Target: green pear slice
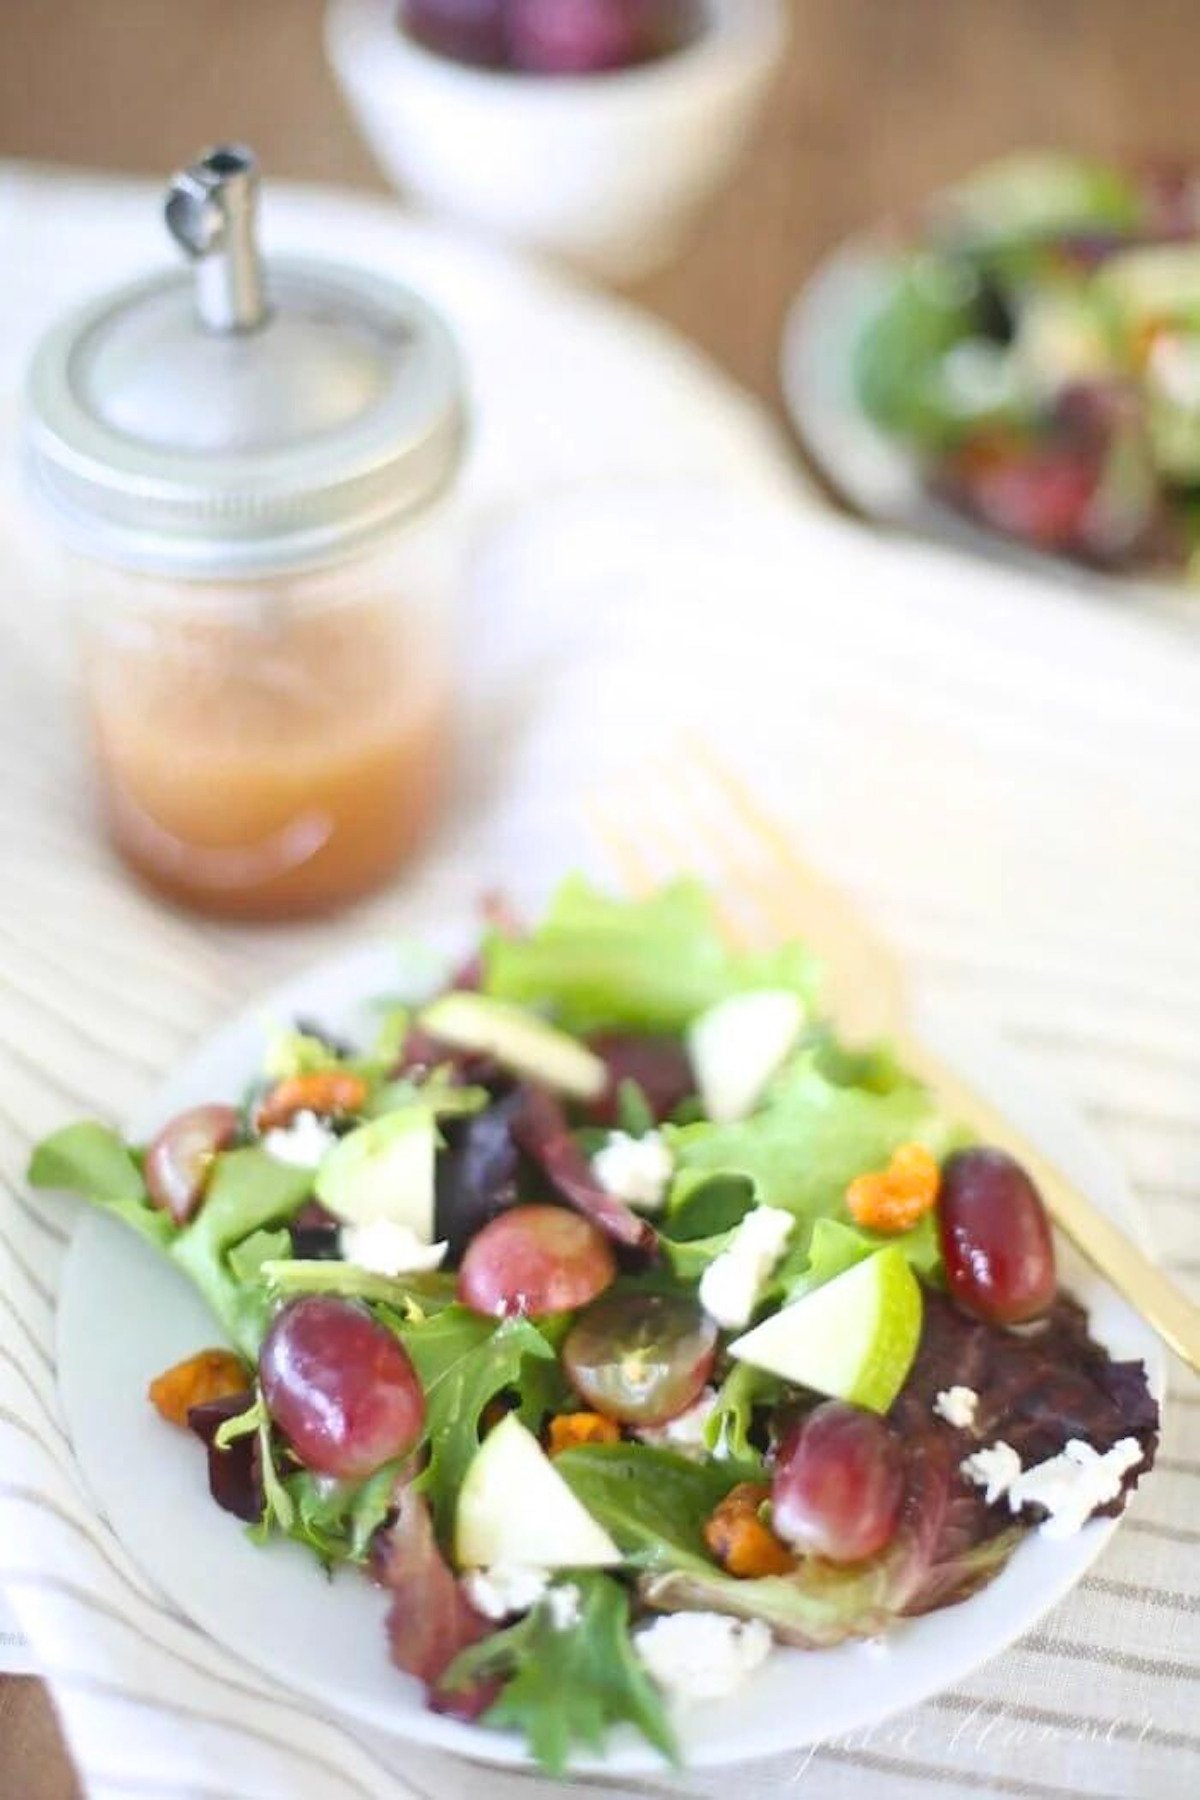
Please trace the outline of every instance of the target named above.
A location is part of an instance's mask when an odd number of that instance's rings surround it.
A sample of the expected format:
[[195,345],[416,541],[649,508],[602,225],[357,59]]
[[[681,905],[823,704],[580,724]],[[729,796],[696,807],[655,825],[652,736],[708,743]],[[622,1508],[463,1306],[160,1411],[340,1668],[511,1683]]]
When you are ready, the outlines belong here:
[[514,1564],[544,1569],[606,1567],[621,1563],[621,1552],[606,1531],[594,1520],[553,1465],[531,1432],[511,1412],[489,1432],[470,1464],[460,1490],[455,1527],[455,1557],[461,1568]]
[[452,1048],[490,1055],[514,1073],[581,1101],[595,1100],[604,1092],[609,1075],[602,1059],[576,1039],[518,1006],[472,992],[451,992],[432,1002],[419,1016],[419,1023],[429,1034]]
[[437,1127],[431,1111],[417,1104],[384,1115],[355,1129],[328,1151],[317,1172],[314,1185],[318,1200],[341,1221],[351,1225],[368,1225],[384,1220],[410,1228],[424,1245],[433,1242]]
[[730,1344],[729,1355],[797,1385],[883,1413],[891,1406],[913,1363],[921,1331],[923,1305],[920,1287],[902,1251],[889,1245],[767,1318]]
[[687,1037],[688,1050],[706,1116],[717,1123],[733,1123],[747,1116],[754,1108],[799,1039],[805,1024],[805,1008],[797,994],[783,989],[762,989],[734,995],[712,1006],[691,1024]]

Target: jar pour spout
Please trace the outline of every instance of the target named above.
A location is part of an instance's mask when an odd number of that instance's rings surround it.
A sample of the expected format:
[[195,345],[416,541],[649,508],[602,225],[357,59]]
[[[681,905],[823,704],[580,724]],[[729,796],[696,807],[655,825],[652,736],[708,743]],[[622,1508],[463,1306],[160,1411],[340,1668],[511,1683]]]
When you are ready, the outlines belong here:
[[170,233],[196,265],[196,308],[203,328],[214,333],[246,333],[264,324],[269,313],[256,234],[256,219],[259,178],[256,158],[247,147],[224,143],[210,149],[170,181],[165,204],[165,218]]

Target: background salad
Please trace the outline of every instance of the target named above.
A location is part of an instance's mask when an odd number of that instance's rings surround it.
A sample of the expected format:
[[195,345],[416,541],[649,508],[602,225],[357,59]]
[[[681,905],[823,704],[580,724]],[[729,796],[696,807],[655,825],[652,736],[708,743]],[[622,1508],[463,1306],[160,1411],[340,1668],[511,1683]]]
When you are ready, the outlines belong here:
[[423,1680],[434,1707],[520,1730],[549,1770],[626,1720],[673,1758],[675,1703],[720,1698],[778,1642],[814,1649],[880,1633],[899,1618],[961,1601],[999,1571],[1025,1529],[1075,1529],[1095,1510],[1115,1511],[1154,1455],[1158,1415],[1140,1364],[1116,1364],[1090,1339],[1082,1310],[1056,1286],[1052,1237],[1036,1189],[1004,1153],[971,1145],[884,1049],[850,1054],[820,1017],[816,967],[800,945],[748,956],[726,947],[702,889],[682,882],[641,903],[614,901],[572,878],[533,932],[494,928],[442,992],[420,1007],[383,1006],[375,1042],[360,1048],[304,1022],[278,1032],[248,1093],[180,1114],[140,1148],[95,1121],[66,1126],[36,1149],[32,1183],[75,1192],[121,1218],[185,1273],[205,1297],[226,1339],[156,1377],[149,1396],[164,1418],[204,1441],[212,1496],[257,1536],[296,1538],[327,1568],[356,1564],[388,1592],[387,1637],[397,1667]]
[[872,418],[920,456],[931,488],[949,501],[1008,536],[1100,566],[1197,575],[1200,517],[1200,189],[1190,171],[1110,165],[1062,152],[1019,154],[990,165],[936,196],[911,239],[892,259],[886,294],[859,341],[856,374],[861,400]]

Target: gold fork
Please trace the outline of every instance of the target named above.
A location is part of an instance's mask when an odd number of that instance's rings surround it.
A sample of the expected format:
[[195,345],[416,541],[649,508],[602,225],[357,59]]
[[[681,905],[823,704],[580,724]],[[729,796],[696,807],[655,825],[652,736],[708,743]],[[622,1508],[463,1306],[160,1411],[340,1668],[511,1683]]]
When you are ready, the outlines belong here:
[[792,840],[742,783],[703,746],[695,744],[655,771],[639,772],[638,790],[593,802],[591,818],[625,889],[636,895],[652,890],[666,875],[697,865],[697,850],[710,859],[721,884],[716,896],[724,928],[733,941],[744,944],[770,938],[803,938],[823,962],[828,1009],[841,1035],[853,1043],[888,1038],[906,1067],[926,1083],[949,1114],[1020,1161],[1038,1185],[1054,1222],[1078,1249],[1186,1363],[1200,1372],[1200,1309],[989,1101],[915,1036],[904,974],[899,958],[853,909],[845,895],[807,863]]

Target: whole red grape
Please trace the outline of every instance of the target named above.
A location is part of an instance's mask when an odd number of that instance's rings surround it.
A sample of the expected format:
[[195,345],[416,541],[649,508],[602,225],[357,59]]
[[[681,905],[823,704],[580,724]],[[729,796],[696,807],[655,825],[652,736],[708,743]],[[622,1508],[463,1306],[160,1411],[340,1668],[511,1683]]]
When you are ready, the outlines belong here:
[[841,1401],[831,1400],[822,1404],[791,1428],[779,1446],[772,1485],[772,1525],[775,1533],[802,1554],[816,1555],[838,1564],[857,1562],[882,1550],[895,1533],[903,1498],[904,1480],[900,1443],[893,1429],[877,1414]]
[[403,0],[401,11],[402,23],[411,36],[427,48],[456,61],[475,66],[503,67],[508,55],[504,0]]
[[313,1295],[291,1302],[274,1320],[260,1352],[259,1371],[264,1399],[271,1417],[307,1469],[344,1480],[363,1480],[386,1462],[402,1456],[416,1446],[424,1423],[425,1399],[413,1365],[400,1342],[358,1303],[326,1295]]
[[1049,1221],[1039,1191],[1021,1165],[999,1148],[972,1148],[952,1154],[943,1167],[937,1210],[941,1247],[950,1294],[962,1309],[990,1323],[1011,1324],[1027,1321],[1046,1311],[1054,1300],[1057,1285],[1054,1248]]
[[578,1213],[553,1205],[534,1204],[514,1207],[494,1218],[471,1240],[459,1268],[458,1298],[474,1311],[491,1316],[541,1315],[574,1310],[595,1299],[613,1281],[617,1268],[611,1244],[595,1224]]
[[508,0],[507,13],[510,64],[515,68],[541,74],[591,74],[631,67],[676,49],[690,34],[692,8],[678,0]]

